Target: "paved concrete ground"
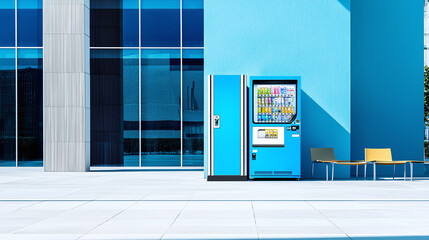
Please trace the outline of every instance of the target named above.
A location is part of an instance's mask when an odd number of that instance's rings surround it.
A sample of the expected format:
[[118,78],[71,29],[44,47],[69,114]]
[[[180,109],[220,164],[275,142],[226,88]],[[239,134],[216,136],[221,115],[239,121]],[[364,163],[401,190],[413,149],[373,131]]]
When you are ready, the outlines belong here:
[[413,182],[393,181],[338,181],[334,182],[316,181],[266,181],[232,182],[206,182],[203,178],[203,173],[199,171],[137,171],[70,173],[45,173],[39,168],[0,168],[0,239],[83,239],[223,239],[359,239],[363,240],[386,239],[403,240],[429,239],[429,180],[417,180]]

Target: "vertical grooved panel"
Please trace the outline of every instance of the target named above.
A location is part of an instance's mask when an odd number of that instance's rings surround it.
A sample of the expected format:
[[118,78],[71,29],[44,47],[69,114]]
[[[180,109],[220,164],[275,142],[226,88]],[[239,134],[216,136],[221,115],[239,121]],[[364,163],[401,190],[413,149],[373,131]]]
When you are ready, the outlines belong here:
[[44,158],[44,171],[55,172],[64,171],[68,172],[83,171],[89,171],[90,144],[89,135],[90,128],[89,121],[90,116],[89,87],[89,20],[89,1],[81,0],[45,0],[43,4],[43,24],[44,66],[43,70],[44,80],[43,84],[44,114],[43,126],[44,132],[43,148]]

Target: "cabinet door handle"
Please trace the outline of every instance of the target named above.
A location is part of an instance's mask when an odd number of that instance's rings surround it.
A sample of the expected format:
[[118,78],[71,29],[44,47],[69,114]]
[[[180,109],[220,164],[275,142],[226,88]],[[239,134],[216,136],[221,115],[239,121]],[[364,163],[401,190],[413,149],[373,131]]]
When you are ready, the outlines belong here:
[[220,116],[218,115],[214,115],[214,128],[220,128]]

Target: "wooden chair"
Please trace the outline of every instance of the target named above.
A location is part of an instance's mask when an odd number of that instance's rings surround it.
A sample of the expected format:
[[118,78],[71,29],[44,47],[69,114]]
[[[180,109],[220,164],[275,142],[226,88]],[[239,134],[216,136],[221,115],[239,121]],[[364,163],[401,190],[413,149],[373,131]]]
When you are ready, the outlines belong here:
[[364,165],[366,170],[366,162],[362,160],[356,160],[352,161],[352,160],[350,161],[337,161],[332,163],[332,181],[334,181],[334,166],[337,165],[341,165],[356,166],[356,180],[358,179],[359,173],[359,166]]
[[[373,164],[373,171],[374,179],[372,180],[376,181],[376,169],[377,165],[393,165],[394,169],[393,170],[393,180],[395,176],[396,165],[404,165],[404,182],[406,179],[406,165],[407,161],[393,161],[392,159],[391,150],[390,148],[386,148],[376,149],[365,148],[365,162]],[[366,166],[365,164],[365,180],[366,178]]]

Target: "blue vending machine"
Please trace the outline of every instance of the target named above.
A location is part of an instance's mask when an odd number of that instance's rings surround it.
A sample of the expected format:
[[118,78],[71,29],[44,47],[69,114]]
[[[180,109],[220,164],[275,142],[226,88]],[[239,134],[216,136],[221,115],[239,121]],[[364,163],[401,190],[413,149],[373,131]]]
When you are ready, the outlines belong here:
[[249,90],[249,175],[249,179],[266,178],[282,178],[297,179],[301,178],[301,110],[300,87],[300,77],[250,77]]
[[208,168],[207,181],[217,180],[222,181],[247,180],[247,151],[247,92],[246,79],[244,75],[210,75],[208,79],[208,121],[209,125],[208,138],[209,143],[208,156]]

